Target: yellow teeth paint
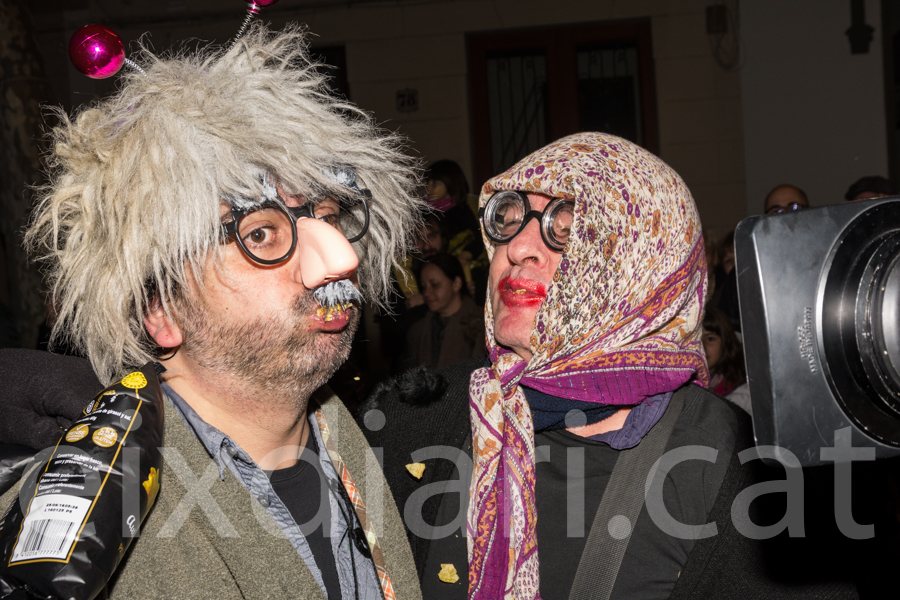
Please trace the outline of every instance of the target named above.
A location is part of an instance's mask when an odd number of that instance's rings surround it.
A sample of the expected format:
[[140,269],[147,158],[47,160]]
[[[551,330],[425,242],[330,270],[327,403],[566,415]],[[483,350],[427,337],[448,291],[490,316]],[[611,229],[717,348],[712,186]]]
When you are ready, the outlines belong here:
[[341,313],[345,312],[352,304],[346,304],[338,305],[326,308],[320,307],[316,312],[316,316],[327,322],[332,320]]

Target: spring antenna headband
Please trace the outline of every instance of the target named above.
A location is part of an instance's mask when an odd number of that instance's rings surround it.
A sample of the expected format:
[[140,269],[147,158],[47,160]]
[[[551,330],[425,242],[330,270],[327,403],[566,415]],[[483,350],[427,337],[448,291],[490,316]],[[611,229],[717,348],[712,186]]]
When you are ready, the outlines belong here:
[[238,31],[228,47],[229,51],[233,47],[244,34],[255,16],[257,16],[261,8],[275,4],[278,0],[245,0],[248,4],[246,16]]
[[[107,27],[99,24],[90,24],[77,30],[69,42],[69,56],[74,66],[84,74],[93,79],[103,79],[111,77],[118,73],[124,65],[139,73],[145,72],[140,66],[126,57],[123,44],[119,35]],[[255,16],[257,16],[261,8],[275,4],[278,0],[245,0],[248,5],[247,14],[236,35],[228,46],[229,51],[244,34]]]

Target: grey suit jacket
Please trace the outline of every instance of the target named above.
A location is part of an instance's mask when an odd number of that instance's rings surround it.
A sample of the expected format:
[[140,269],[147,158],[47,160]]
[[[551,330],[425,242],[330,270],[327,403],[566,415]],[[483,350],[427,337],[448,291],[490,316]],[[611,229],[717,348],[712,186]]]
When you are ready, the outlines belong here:
[[[172,406],[166,404],[164,440],[167,462],[174,451],[181,455],[198,481],[207,473],[204,485],[186,487],[171,468],[164,467],[158,497],[143,525],[140,538],[134,541],[107,587],[108,597],[113,599],[160,598],[197,599],[287,598],[324,599],[324,595],[306,565],[271,517],[242,484],[226,470],[224,480],[220,479],[215,463]],[[338,398],[324,388],[318,395],[340,454],[364,502],[375,529],[397,600],[421,600],[418,578],[402,521],[377,461],[355,421]],[[205,511],[191,499],[193,494],[211,480],[209,495],[220,510],[215,510],[207,499]],[[6,509],[19,491],[15,486],[0,498],[0,509]]]

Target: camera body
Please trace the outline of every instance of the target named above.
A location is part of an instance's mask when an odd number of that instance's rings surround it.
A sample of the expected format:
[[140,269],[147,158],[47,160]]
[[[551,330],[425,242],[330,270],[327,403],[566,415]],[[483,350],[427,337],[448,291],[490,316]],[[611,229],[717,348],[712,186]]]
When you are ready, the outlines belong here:
[[757,445],[773,445],[783,458],[785,449],[794,454],[802,466],[821,464],[820,448],[834,446],[835,431],[850,426],[852,446],[875,447],[877,459],[900,455],[900,198],[886,198],[800,211],[795,213],[748,218],[739,224],[735,234],[735,253],[742,328]]

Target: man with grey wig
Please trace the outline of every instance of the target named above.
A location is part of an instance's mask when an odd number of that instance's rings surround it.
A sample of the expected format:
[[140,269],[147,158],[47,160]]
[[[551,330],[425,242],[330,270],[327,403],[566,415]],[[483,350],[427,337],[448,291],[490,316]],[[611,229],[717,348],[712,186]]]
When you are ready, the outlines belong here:
[[[232,47],[159,58],[146,52],[139,60],[144,72],[128,74],[118,94],[69,118],[64,114],[54,130],[49,182],[26,237],[29,245],[45,266],[59,316],[53,333],[86,353],[101,383],[106,384],[148,361],[163,361],[162,387],[167,398],[164,437],[166,468],[156,504],[108,588],[112,598],[420,598],[416,573],[400,517],[374,457],[349,413],[324,384],[346,358],[358,323],[361,298],[380,303],[389,289],[389,272],[419,217],[415,172],[395,137],[378,131],[362,111],[331,96],[308,56],[303,31],[290,27],[278,34],[258,26]],[[3,442],[32,443],[41,429],[9,421],[0,434]],[[14,499],[13,489],[0,500],[2,510]]]

